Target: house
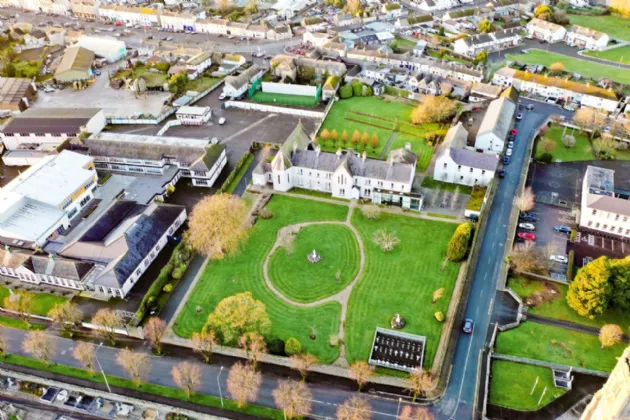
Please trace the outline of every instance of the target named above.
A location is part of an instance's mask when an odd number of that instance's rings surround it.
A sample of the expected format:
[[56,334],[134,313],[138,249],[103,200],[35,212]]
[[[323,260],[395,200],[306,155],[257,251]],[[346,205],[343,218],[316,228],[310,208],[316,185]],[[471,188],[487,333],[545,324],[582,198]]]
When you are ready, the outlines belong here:
[[53,150],[69,138],[74,138],[82,132],[98,133],[106,126],[106,118],[102,110],[98,108],[31,108],[13,117],[0,131],[0,137],[6,149],[11,150]]
[[186,63],[186,67],[188,71],[188,75],[189,79],[196,79],[202,73],[212,65],[212,54],[209,52],[203,52],[196,55],[189,59]]
[[391,2],[383,5],[382,5],[381,9],[381,13],[383,13],[387,19],[399,17],[403,15],[403,9],[399,3],[395,3]]
[[30,79],[0,77],[0,110],[7,110],[16,113],[22,112],[29,108],[37,93],[34,83]]
[[44,246],[47,241],[60,235],[71,226],[72,219],[93,199],[97,178],[93,158],[65,150],[58,155],[46,157],[27,169],[0,190],[0,241],[6,245],[33,249]]
[[585,0],[568,0],[568,3],[572,6],[578,8],[588,8],[590,5],[589,1]]
[[267,39],[275,40],[279,40],[291,38],[293,35],[291,28],[287,25],[279,25],[272,28],[267,31]]
[[361,17],[350,15],[352,14],[346,13],[340,13],[336,15],[335,14],[334,21],[336,26],[340,27],[349,26],[353,25],[360,24],[362,20]]
[[630,347],[626,347],[623,353],[617,358],[617,362],[606,382],[602,388],[596,392],[582,414],[581,420],[593,420],[620,419],[625,418],[630,410]]
[[571,25],[567,31],[565,38],[568,45],[573,46],[582,47],[591,50],[601,50],[605,48],[610,41],[610,37],[606,34],[595,30],[577,25]]
[[190,13],[180,12],[163,11],[160,16],[160,24],[162,28],[170,30],[180,30],[185,31],[194,32],[196,28],[196,16]]
[[249,23],[233,22],[231,21],[227,23],[227,34],[239,37],[243,37],[248,36],[247,30],[249,26]]
[[416,44],[412,49],[411,54],[417,57],[419,57],[423,55],[425,50],[427,46],[427,42],[423,40],[418,40]]
[[250,38],[257,39],[265,39],[269,28],[264,22],[257,24],[251,24],[247,27],[246,36]]
[[506,97],[503,96],[491,102],[484,116],[476,136],[475,144],[475,148],[494,154],[503,152],[504,146],[512,123],[512,119],[516,108],[516,104]]
[[415,173],[417,156],[405,148],[391,151],[386,161],[367,158],[365,152],[361,155],[352,151],[344,153],[340,150],[336,153],[322,152],[319,147],[313,145],[308,134],[300,122],[295,129],[280,148],[270,162],[262,161],[255,169],[252,176],[253,184],[263,186],[271,183],[275,191],[288,191],[296,187],[329,193],[334,197],[348,199],[370,199],[377,204],[396,204],[415,210],[422,209],[422,196],[410,192]]
[[494,75],[491,83],[505,87],[513,86],[520,91],[537,95],[544,97],[550,97],[556,99],[562,99],[567,103],[573,103],[591,107],[609,112],[615,111],[619,101],[615,93],[610,89],[605,89],[587,84],[571,81],[567,79],[546,76],[508,68],[500,68]]
[[246,93],[250,83],[253,83],[261,78],[264,72],[256,63],[249,68],[240,73],[238,76],[229,76],[225,78],[225,83],[223,89],[223,93],[227,96],[234,98],[238,97]]
[[303,18],[301,24],[308,32],[323,31],[327,26],[327,22],[321,18],[316,16],[315,17]]
[[630,207],[629,203],[630,195],[627,190],[620,186],[615,184],[614,170],[592,166],[588,166],[583,180],[582,187],[581,207],[579,223],[580,227],[617,237],[630,238]]
[[92,77],[92,65],[96,55],[91,51],[85,48],[76,46],[67,48],[61,61],[55,73],[55,79],[60,83],[71,83],[75,81],[86,81]]
[[99,3],[101,3],[97,0],[70,0],[70,9],[73,15],[80,18],[89,19],[96,19],[99,17],[98,13]]
[[469,134],[460,121],[456,126],[450,128],[445,137],[440,150],[436,158],[433,177],[437,180],[444,182],[453,183],[470,186],[475,185],[487,186],[493,178],[500,158],[498,154],[484,153],[479,152],[467,147],[467,139]]
[[469,101],[472,102],[479,102],[487,100],[493,100],[498,98],[503,88],[499,86],[478,82],[479,83],[474,83],[470,92]]
[[415,7],[428,12],[433,12],[435,11],[448,9],[458,5],[457,0],[412,0],[409,4],[413,7]]
[[322,76],[327,73],[330,76],[342,76],[346,73],[347,69],[344,63],[335,61],[310,59],[311,58],[301,58],[284,55],[276,55],[271,61],[271,71],[274,76],[279,77],[283,80],[289,79],[296,80],[299,67],[310,67],[314,69],[316,75]]
[[567,30],[561,25],[536,18],[534,18],[526,24],[527,37],[543,40],[550,43],[558,42],[564,40],[567,33]]
[[127,53],[125,42],[114,38],[106,37],[80,36],[75,45],[86,49],[93,52],[95,55],[105,59],[109,63],[113,63],[126,57]]
[[458,39],[454,43],[454,52],[469,57],[474,57],[481,52],[487,52],[498,51],[504,49],[511,48],[520,43],[522,39],[519,28],[514,28],[510,29],[502,30],[486,34],[480,34]]
[[51,45],[45,32],[39,29],[36,29],[24,35],[24,43],[25,47],[32,48],[39,48]]
[[111,133],[103,132],[85,140],[81,151],[93,157],[97,170],[108,172],[123,172],[162,175],[172,172],[172,178],[167,182],[172,186],[182,177],[191,178],[193,186],[212,187],[227,162],[225,146],[217,144],[212,145],[209,140],[196,139],[162,136],[138,135],[122,133]]
[[328,34],[324,32],[305,32],[303,35],[303,42],[306,44],[310,44],[316,47],[322,47],[330,41]]
[[210,107],[190,106],[183,106],[178,108],[176,112],[176,116],[177,120],[181,122],[182,125],[187,125],[200,126],[209,121],[211,117],[212,113]]
[[229,20],[225,19],[210,19],[208,20],[197,20],[195,23],[195,28],[196,32],[201,33],[217,34],[228,35],[228,26]]

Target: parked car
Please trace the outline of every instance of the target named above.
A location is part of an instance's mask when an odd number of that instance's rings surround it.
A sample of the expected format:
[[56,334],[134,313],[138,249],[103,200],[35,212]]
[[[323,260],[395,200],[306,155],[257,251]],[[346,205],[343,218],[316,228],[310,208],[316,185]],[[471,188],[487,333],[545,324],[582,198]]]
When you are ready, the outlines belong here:
[[44,88],[44,92],[47,93],[51,93],[55,91],[55,89],[49,86],[48,86]]
[[97,69],[98,70],[94,70],[94,74],[98,76],[102,75],[101,74],[101,71]]
[[523,114],[522,113],[518,113],[516,117],[516,120],[522,120],[523,116]]
[[515,128],[513,128],[510,132],[510,134],[516,136],[518,134],[518,130]]
[[512,148],[508,148],[507,150],[506,148],[506,153],[505,153],[507,157],[511,157],[513,152],[513,149]]
[[522,220],[530,222],[536,221],[536,217],[534,214],[530,213],[522,213],[519,215],[519,219]]
[[508,136],[508,140],[510,141],[514,141],[516,140],[516,136],[511,134]]
[[224,100],[228,97],[227,96],[225,93],[221,93],[219,96],[219,100],[223,101]]
[[218,122],[219,124],[220,125],[224,125],[226,121],[226,118],[222,117],[223,118],[220,118]]
[[534,231],[535,229],[535,225],[531,223],[519,223],[518,226],[519,228],[527,230]]
[[498,173],[499,178],[504,178],[505,175],[505,171],[503,170],[499,170]]
[[514,141],[509,141],[507,146],[508,148],[509,149],[513,149],[514,147]]
[[526,240],[535,241],[535,235],[531,233],[527,232],[518,232],[517,236],[522,239]]
[[568,111],[571,111],[572,112],[576,110],[576,108],[570,105],[565,105],[563,108]]
[[503,163],[504,165],[508,165],[510,162],[510,158],[507,156],[506,155],[503,159]]
[[561,233],[566,233],[570,234],[571,232],[571,228],[567,226],[560,225],[554,227],[554,230]]
[[568,259],[566,256],[560,255],[552,255],[548,258],[552,261],[564,264],[566,264],[568,263]]
[[464,322],[463,327],[462,329],[464,333],[469,334],[470,334],[473,332],[474,326],[474,322],[472,319],[468,318],[466,318]]

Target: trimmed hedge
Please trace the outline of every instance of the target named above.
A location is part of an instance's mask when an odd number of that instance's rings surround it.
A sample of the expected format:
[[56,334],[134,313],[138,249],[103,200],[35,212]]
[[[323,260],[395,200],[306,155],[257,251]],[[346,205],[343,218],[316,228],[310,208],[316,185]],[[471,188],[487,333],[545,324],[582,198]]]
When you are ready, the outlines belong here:
[[472,224],[467,222],[459,225],[448,244],[447,255],[448,260],[454,262],[458,262],[464,259],[468,250],[470,241],[472,234]]
[[234,179],[236,175],[240,170],[244,164],[249,158],[252,155],[250,151],[247,151],[241,158],[237,163],[235,167],[228,176],[222,185],[218,193],[220,194],[225,193]]
[[291,337],[286,341],[285,346],[285,352],[287,356],[289,356],[301,353],[302,349],[300,342],[295,338]]
[[575,256],[573,250],[570,250],[568,254],[567,273],[567,278],[568,282],[573,280],[574,270],[574,260]]

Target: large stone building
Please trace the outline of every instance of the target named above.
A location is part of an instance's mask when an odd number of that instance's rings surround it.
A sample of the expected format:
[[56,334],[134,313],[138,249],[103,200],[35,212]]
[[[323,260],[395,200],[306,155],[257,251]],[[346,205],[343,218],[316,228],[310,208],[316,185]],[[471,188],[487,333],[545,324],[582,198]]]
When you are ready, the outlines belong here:
[[506,96],[502,96],[491,102],[485,114],[478,131],[475,142],[475,148],[494,154],[503,152],[508,134],[517,105]]
[[615,420],[630,419],[630,347],[628,347],[618,359],[617,363],[603,387],[596,393],[582,415],[581,420]]

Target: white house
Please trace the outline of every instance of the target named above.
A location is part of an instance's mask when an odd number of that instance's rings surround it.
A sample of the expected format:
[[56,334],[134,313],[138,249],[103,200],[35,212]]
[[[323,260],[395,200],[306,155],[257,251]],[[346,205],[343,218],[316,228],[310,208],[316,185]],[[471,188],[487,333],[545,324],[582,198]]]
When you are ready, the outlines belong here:
[[526,24],[527,37],[543,40],[552,43],[563,41],[568,31],[561,25],[536,18],[534,18]]
[[580,217],[579,223],[581,227],[615,236],[630,237],[630,198],[628,194],[615,189],[614,170],[592,166],[588,166],[583,180]]
[[436,159],[435,164],[433,178],[440,181],[470,186],[475,185],[487,186],[493,178],[499,161],[499,155],[495,154],[478,152],[467,147],[468,132],[463,126],[460,121],[456,126],[450,128],[446,136]]
[[513,47],[521,43],[522,38],[520,34],[520,28],[510,28],[512,29],[500,30],[492,33],[475,35],[458,39],[454,43],[454,52],[470,57],[474,57],[481,52],[488,52],[497,51]]
[[188,77],[191,79],[196,79],[202,73],[212,65],[212,54],[208,52],[202,52],[190,58],[186,63],[186,67],[188,71]]
[[267,39],[278,40],[291,38],[293,35],[291,28],[287,25],[279,25],[272,28],[267,31]]
[[247,28],[246,32],[246,36],[255,39],[265,39],[270,28],[263,22],[258,24],[250,24]]
[[187,125],[200,126],[209,121],[211,117],[212,113],[210,107],[192,106],[182,106],[177,109],[176,113],[176,117],[183,125]]
[[125,42],[115,38],[105,37],[82,36],[78,38],[76,45],[84,48],[93,52],[94,54],[104,58],[108,63],[113,63],[126,57],[127,53]]
[[322,152],[319,147],[313,147],[309,136],[300,122],[270,162],[261,162],[254,171],[252,178],[254,184],[261,185],[271,184],[276,191],[288,191],[296,187],[325,192],[335,197],[347,199],[369,199],[378,204],[396,204],[415,210],[422,209],[422,196],[411,193],[411,186],[414,178],[417,156],[406,149],[399,149],[390,152],[387,161],[366,158],[365,151],[361,157],[356,152],[350,151],[344,153],[340,150],[336,153]]
[[196,30],[196,17],[194,14],[181,12],[180,13],[176,12],[165,11],[161,13],[160,20],[161,27],[166,29],[175,30],[181,30],[193,32]]
[[571,25],[567,31],[566,36],[566,43],[571,46],[583,47],[590,50],[601,50],[605,48],[610,41],[610,37],[606,34],[595,30],[577,25]]
[[322,47],[330,41],[328,34],[324,32],[305,32],[303,35],[303,41],[305,44],[309,43],[314,46],[320,48]]
[[311,32],[320,31],[324,30],[327,26],[327,22],[319,17],[316,16],[302,19],[301,24],[307,31]]
[[262,69],[255,63],[253,66],[247,69],[237,76],[229,76],[225,78],[225,82],[223,90],[223,93],[228,96],[234,98],[238,97],[246,93],[249,85],[261,78],[264,73]]
[[346,13],[340,13],[336,15],[335,14],[334,21],[336,26],[340,27],[349,26],[357,24],[360,24],[362,21],[361,17],[350,15],[352,14]]
[[565,102],[591,107],[609,112],[615,111],[619,101],[616,95],[611,89],[609,90],[587,84],[570,81],[561,78],[551,77],[526,72],[509,68],[501,68],[494,74],[492,83],[503,87],[512,86],[525,93],[532,93],[539,96],[565,100]]
[[14,117],[0,130],[0,138],[8,150],[46,150],[51,151],[69,138],[76,137],[82,132],[98,133],[106,126],[106,118],[101,108],[31,108]]
[[[433,12],[435,11],[448,9],[456,6],[460,4],[457,0],[414,0],[409,3],[412,6],[428,12]],[[470,3],[470,0],[465,0],[460,3]]]
[[476,136],[475,144],[475,148],[494,154],[502,152],[510,129],[516,106],[511,100],[503,96],[491,102],[485,114]]
[[403,15],[404,10],[399,3],[390,2],[385,4],[381,7],[381,13],[383,13],[387,19],[391,18],[395,18],[399,17]]
[[196,32],[202,33],[217,34],[221,34],[225,35],[228,34],[228,26],[229,20],[225,19],[211,19],[207,20],[197,20],[195,24]]

